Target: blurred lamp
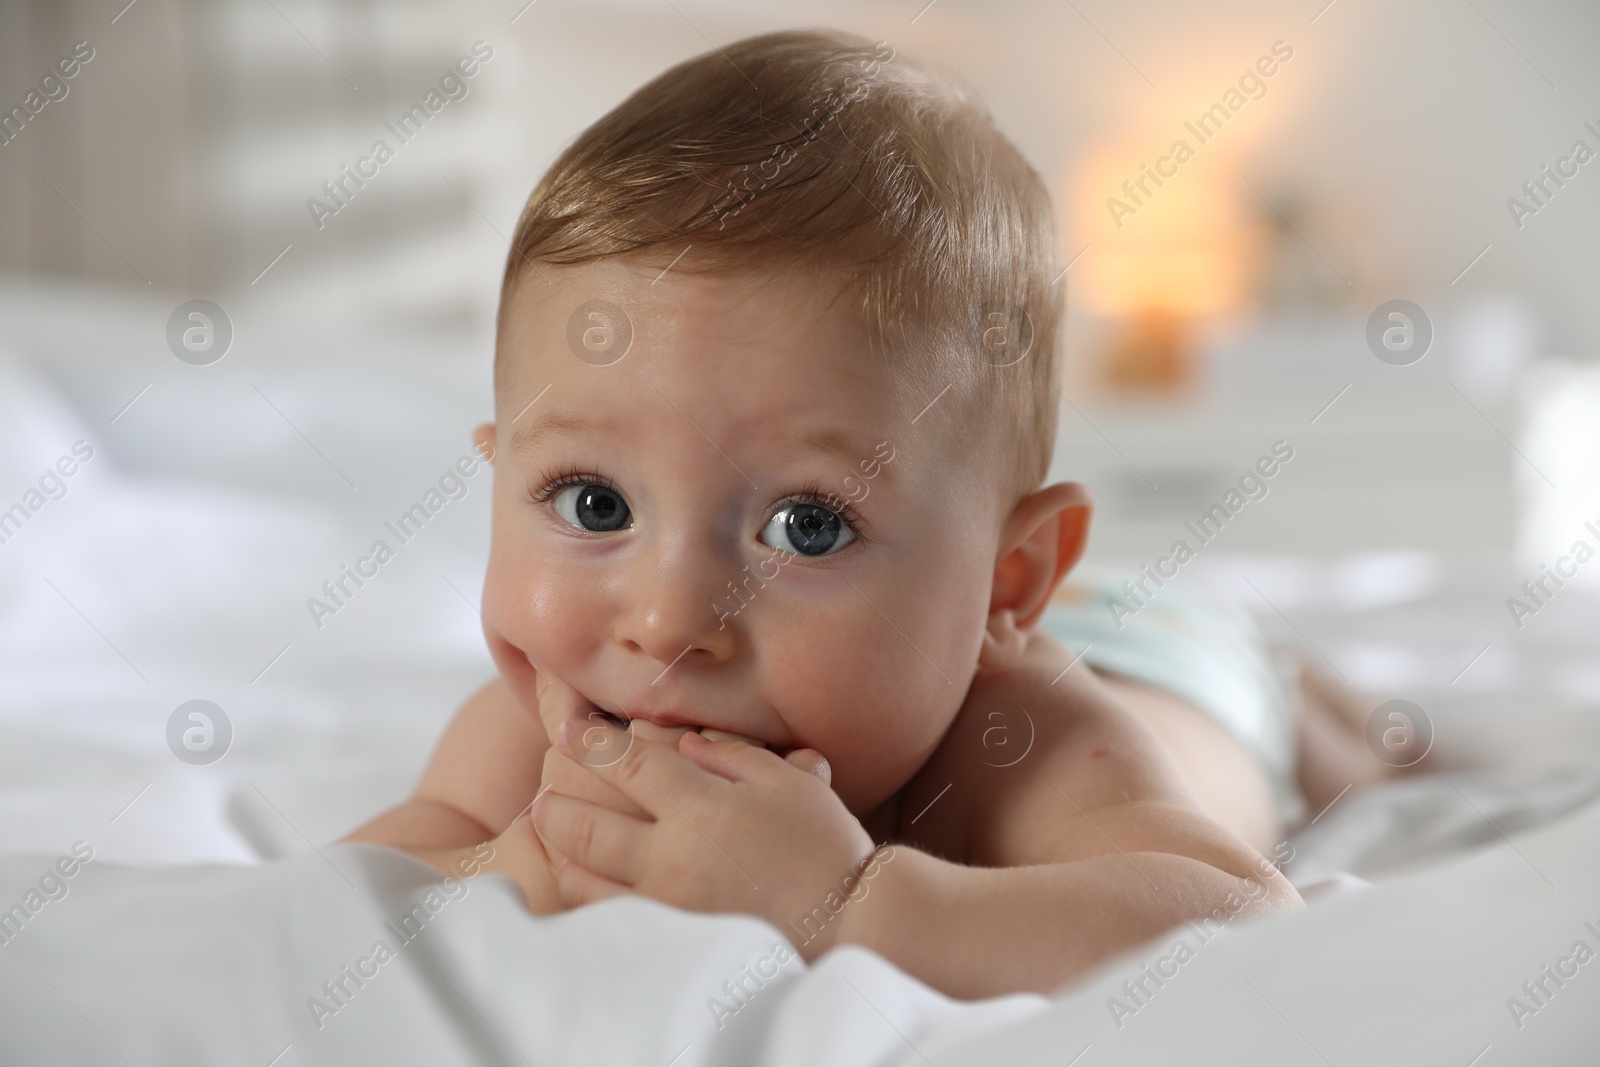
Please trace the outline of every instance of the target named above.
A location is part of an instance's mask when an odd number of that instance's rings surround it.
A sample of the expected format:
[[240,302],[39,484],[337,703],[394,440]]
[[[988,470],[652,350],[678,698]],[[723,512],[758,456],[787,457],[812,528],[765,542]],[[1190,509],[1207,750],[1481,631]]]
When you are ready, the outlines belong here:
[[1248,269],[1257,243],[1255,222],[1241,211],[1239,192],[1244,183],[1226,166],[1231,160],[1219,154],[1206,158],[1204,149],[1157,187],[1131,151],[1110,151],[1089,162],[1078,177],[1077,215],[1068,229],[1087,236],[1090,248],[1073,274],[1074,300],[1091,313],[1115,320],[1114,336],[1105,352],[1101,377],[1104,384],[1117,391],[1167,395],[1185,392],[1196,378],[1194,334],[1198,321],[1233,311],[1246,302]]

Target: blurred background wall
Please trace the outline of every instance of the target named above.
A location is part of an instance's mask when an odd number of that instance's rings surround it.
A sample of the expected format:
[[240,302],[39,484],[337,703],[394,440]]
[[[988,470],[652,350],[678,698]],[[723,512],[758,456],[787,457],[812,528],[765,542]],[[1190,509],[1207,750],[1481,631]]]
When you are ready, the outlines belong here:
[[[455,268],[484,259],[472,209],[445,178],[502,229],[552,155],[582,127],[662,67],[738,35],[809,23],[847,26],[962,72],[1056,189],[1070,253],[1100,233],[1107,199],[1280,39],[1295,55],[1184,176],[1209,232],[1276,218],[1242,177],[1273,199],[1327,256],[1325,284],[1349,277],[1364,297],[1395,289],[1440,294],[1486,243],[1495,246],[1457,291],[1505,290],[1525,298],[1540,317],[1545,345],[1570,352],[1600,346],[1600,320],[1589,297],[1600,284],[1600,247],[1578,235],[1600,233],[1600,197],[1584,173],[1519,231],[1504,203],[1600,118],[1600,87],[1591,49],[1600,36],[1600,7],[1578,2],[1293,3],[980,3],[964,0],[807,5],[649,0],[636,3],[431,3],[340,0],[139,0],[11,0],[0,8],[0,99],[9,110],[80,39],[96,50],[65,100],[52,103],[0,156],[0,267],[10,271],[161,286],[173,291],[242,289],[287,242],[298,246],[275,285],[344,296],[378,288],[366,274],[387,264],[398,305],[419,314],[458,314],[493,297]],[[303,203],[478,38],[496,49],[465,104],[362,196],[362,209],[317,232]],[[430,279],[421,308],[409,297],[421,277]]]
[[[1274,486],[1280,502],[1230,533],[1233,548],[1500,550],[1518,543],[1531,560],[1600,496],[1564,429],[1533,460],[1534,426],[1600,347],[1600,163],[1585,164],[1520,217],[1507,203],[1582,140],[1599,152],[1600,76],[1593,61],[1600,7],[1571,0],[1524,4],[1493,0],[1063,3],[896,0],[806,5],[714,0],[423,2],[350,0],[11,0],[0,8],[0,109],[18,108],[80,41],[94,56],[0,147],[0,269],[11,281],[0,319],[44,345],[75,330],[84,291],[164,309],[203,296],[289,339],[378,331],[440,338],[439,359],[484,361],[506,241],[523,200],[551,159],[578,131],[667,65],[742,35],[797,25],[841,25],[958,72],[975,86],[1054,191],[1069,274],[1068,379],[1056,473],[1088,481],[1103,505],[1098,551],[1134,558],[1170,543],[1174,521],[1203,507],[1277,438],[1301,444],[1302,463]],[[493,53],[454,99],[321,226],[306,202],[362,155],[479,40]],[[1425,359],[1403,368],[1378,361],[1364,337],[1370,314],[1393,298],[1424,308],[1435,336]],[[1203,144],[1187,129],[1274,50],[1291,53]],[[1181,138],[1196,151],[1145,203],[1124,190]],[[1577,463],[1557,503],[1551,466]],[[98,371],[79,370],[74,388],[93,394]],[[74,378],[65,344],[54,373]]]

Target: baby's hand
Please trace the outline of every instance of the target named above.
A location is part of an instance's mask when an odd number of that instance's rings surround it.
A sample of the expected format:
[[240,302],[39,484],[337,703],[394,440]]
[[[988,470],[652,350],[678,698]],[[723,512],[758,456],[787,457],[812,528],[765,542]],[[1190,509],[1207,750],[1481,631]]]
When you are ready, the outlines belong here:
[[483,872],[505,874],[518,884],[524,893],[530,912],[541,915],[549,915],[565,910],[557,885],[554,867],[538,835],[534,832],[530,814],[525,812],[512,821],[502,833],[491,841],[477,847],[479,856],[485,850],[493,850],[480,866]]
[[[665,736],[665,732],[642,720],[631,730],[612,729],[615,723],[599,712],[574,688],[556,676],[545,671],[538,671],[536,689],[540,718],[552,738],[564,722],[573,722],[575,732],[571,746],[564,748],[553,745],[546,750],[541,773],[541,789],[588,801],[641,819],[648,814],[601,776],[590,773],[591,767],[615,762],[631,743],[643,735]],[[551,856],[553,863],[561,858],[557,849]]]
[[[751,913],[778,925],[808,914],[866,862],[874,848],[871,838],[828,785],[825,760],[812,750],[800,750],[785,758],[739,741],[710,741],[691,731],[674,745],[636,737],[615,764],[587,766],[646,812],[643,819],[555,792],[546,792],[534,805],[533,819],[540,835],[565,858],[556,875],[560,897],[570,907],[632,891],[690,911]],[[832,936],[805,944],[808,959],[830,946]],[[558,735],[558,746],[570,752],[570,724]]]

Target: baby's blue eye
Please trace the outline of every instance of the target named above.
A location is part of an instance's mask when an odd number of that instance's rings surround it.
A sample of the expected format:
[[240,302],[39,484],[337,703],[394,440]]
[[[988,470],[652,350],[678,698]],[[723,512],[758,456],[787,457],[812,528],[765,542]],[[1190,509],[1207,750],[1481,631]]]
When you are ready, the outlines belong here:
[[776,549],[793,554],[815,557],[831,554],[853,541],[856,535],[834,512],[819,504],[802,502],[788,505],[776,512],[763,529],[761,538],[764,543]]
[[597,484],[585,484],[566,487],[557,493],[553,502],[557,514],[572,525],[594,532],[606,532],[618,530],[630,524],[631,513],[626,503],[616,491],[606,486]]

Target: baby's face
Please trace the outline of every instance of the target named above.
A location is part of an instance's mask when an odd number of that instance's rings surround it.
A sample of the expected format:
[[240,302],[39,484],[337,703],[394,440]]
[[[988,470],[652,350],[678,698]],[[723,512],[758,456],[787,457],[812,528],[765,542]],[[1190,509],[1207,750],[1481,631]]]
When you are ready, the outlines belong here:
[[[497,402],[492,550],[484,594],[485,631],[498,666],[526,707],[534,707],[535,668],[570,684],[599,710],[633,720],[635,732],[705,727],[739,735],[780,752],[811,747],[829,759],[834,789],[862,817],[904,785],[941,741],[974,675],[988,610],[1001,519],[995,472],[987,470],[933,401],[945,383],[899,383],[869,351],[861,323],[839,285],[802,277],[696,276],[616,259],[525,275],[510,299],[499,357],[505,367]],[[623,330],[615,312],[573,314],[595,299],[625,310],[632,340],[618,360]]]

